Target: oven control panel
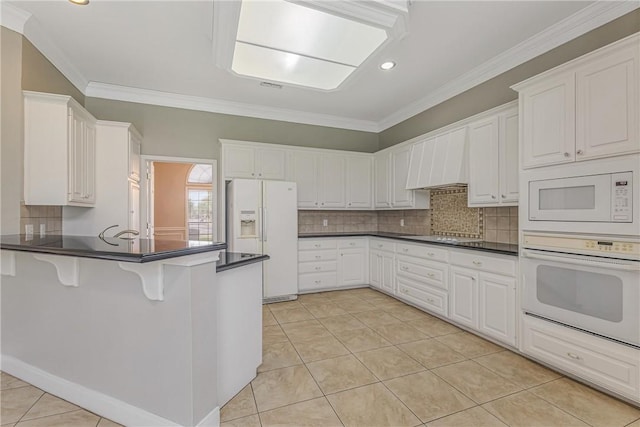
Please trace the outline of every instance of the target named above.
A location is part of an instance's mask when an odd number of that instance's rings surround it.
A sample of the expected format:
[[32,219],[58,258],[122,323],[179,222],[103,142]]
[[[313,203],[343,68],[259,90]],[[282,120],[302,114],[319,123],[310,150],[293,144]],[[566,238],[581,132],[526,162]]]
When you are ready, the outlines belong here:
[[577,237],[562,235],[547,235],[525,232],[523,236],[524,240],[523,244],[524,248],[548,250],[562,252],[581,253],[591,255],[597,255],[628,259],[640,260],[640,241],[616,239],[614,240]]
[[632,172],[625,172],[623,173],[612,174],[612,193],[613,197],[612,212],[612,218],[613,222],[631,222],[633,205],[632,194],[632,185],[633,177]]

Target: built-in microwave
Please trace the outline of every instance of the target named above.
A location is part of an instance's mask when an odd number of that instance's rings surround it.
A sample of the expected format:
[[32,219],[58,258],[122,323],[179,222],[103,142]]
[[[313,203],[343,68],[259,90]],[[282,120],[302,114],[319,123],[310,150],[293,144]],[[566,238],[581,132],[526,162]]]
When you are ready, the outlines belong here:
[[529,181],[529,221],[535,221],[626,223],[633,223],[633,171],[622,172]]

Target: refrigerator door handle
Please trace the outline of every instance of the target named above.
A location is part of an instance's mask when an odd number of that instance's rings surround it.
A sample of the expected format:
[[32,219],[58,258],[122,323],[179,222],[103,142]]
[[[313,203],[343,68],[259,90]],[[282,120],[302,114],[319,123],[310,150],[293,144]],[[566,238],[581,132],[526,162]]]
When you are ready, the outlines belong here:
[[262,230],[262,234],[263,242],[267,242],[267,209],[265,208],[263,208],[263,217]]

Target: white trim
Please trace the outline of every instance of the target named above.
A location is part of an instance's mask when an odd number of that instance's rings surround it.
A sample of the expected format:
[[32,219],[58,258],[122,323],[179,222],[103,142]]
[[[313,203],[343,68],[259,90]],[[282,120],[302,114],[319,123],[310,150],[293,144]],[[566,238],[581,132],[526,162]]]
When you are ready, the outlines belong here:
[[88,81],[80,71],[71,62],[66,55],[44,31],[35,19],[31,19],[26,23],[23,34],[76,88],[82,93],[85,93]]
[[220,427],[220,409],[221,408],[217,407],[207,415],[199,422],[198,421],[197,427]]
[[69,401],[92,412],[121,424],[133,426],[179,426],[176,423],[95,390],[90,389],[47,372],[11,356],[1,355],[1,367],[2,371],[17,377],[49,393]]
[[5,27],[18,33],[23,34],[25,23],[31,18],[32,14],[3,1],[0,5],[0,25]]
[[389,128],[494,77],[557,47],[640,7],[639,2],[631,0],[622,2],[604,1],[596,2],[589,6],[555,24],[455,79],[447,83],[436,91],[421,99],[412,103],[378,122],[379,132]]
[[372,121],[353,119],[331,115],[305,112],[294,110],[228,101],[211,98],[183,95],[165,92],[94,82],[90,82],[87,87],[85,95],[91,97],[139,103],[224,114],[313,125],[371,132],[378,132],[378,124]]

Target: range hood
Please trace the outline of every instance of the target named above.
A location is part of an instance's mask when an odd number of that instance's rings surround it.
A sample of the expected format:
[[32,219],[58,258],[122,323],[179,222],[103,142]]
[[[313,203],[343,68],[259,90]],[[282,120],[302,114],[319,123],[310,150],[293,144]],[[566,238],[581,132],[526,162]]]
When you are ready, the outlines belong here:
[[414,143],[412,147],[406,189],[424,189],[466,185],[468,181],[467,172],[467,155],[468,147],[466,126]]

